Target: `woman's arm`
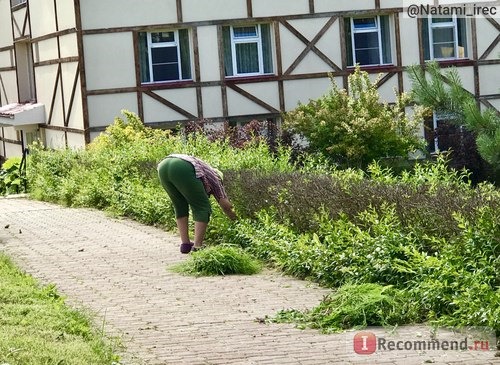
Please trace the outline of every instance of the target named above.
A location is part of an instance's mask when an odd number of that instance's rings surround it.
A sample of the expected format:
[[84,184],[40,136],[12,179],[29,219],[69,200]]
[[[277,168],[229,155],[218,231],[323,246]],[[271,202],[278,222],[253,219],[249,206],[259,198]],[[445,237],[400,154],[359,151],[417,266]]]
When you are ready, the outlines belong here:
[[231,203],[228,198],[222,198],[220,199],[219,199],[218,203],[222,209],[225,214],[232,220],[236,220],[237,218],[237,216],[233,209],[233,207]]

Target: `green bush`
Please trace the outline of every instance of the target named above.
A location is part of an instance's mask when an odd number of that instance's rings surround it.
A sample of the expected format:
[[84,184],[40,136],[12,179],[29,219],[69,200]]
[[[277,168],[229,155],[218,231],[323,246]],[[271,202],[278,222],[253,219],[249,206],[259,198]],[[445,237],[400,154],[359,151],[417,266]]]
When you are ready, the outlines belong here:
[[[223,245],[193,253],[190,271],[216,274],[242,271],[235,260],[243,254],[249,254],[289,274],[315,281],[333,289],[349,286],[340,302],[336,298],[319,306],[334,306],[344,302],[332,320],[332,330],[340,329],[337,319],[346,317],[345,326],[415,321],[431,321],[444,324],[488,326],[499,329],[499,262],[500,192],[491,184],[471,185],[468,172],[449,169],[444,159],[415,165],[412,169],[397,174],[377,163],[372,163],[364,170],[334,168],[320,154],[304,155],[298,166],[291,164],[292,151],[284,146],[272,151],[262,139],[246,140],[240,145],[227,138],[211,139],[202,133],[173,133],[146,128],[134,113],[124,112],[126,120],[119,119],[83,151],[51,151],[38,146],[32,146],[27,173],[31,196],[72,206],[95,207],[174,230],[175,219],[171,205],[157,178],[156,164],[171,152],[193,154],[224,171],[226,189],[241,219],[231,223],[216,206],[205,238],[209,243]],[[366,304],[363,316],[349,315],[357,300]],[[379,305],[383,313],[371,313]],[[367,295],[366,302],[355,295]],[[320,326],[326,331],[327,322]]]
[[[482,158],[496,170],[500,172],[500,116],[494,108],[489,108],[483,111],[479,107],[473,95],[464,89],[458,71],[454,68],[449,69],[444,73],[437,62],[426,63],[426,69],[417,64],[409,67],[409,76],[412,82],[412,99],[417,103],[433,110],[437,113],[447,115],[449,121],[460,127],[464,126],[476,136],[477,150]],[[469,159],[467,166],[474,167]],[[476,151],[468,152],[471,155]]]
[[26,181],[24,176],[21,172],[20,167],[21,162],[21,158],[17,157],[13,157],[6,160],[3,164],[0,169],[0,195],[16,193],[20,193]]
[[339,88],[332,79],[332,88],[328,94],[316,100],[312,100],[307,104],[300,105],[294,110],[285,114],[285,126],[292,131],[304,136],[309,144],[311,150],[322,153],[341,165],[363,167],[375,160],[386,157],[405,156],[410,152],[423,146],[422,140],[417,137],[417,132],[423,120],[418,107],[411,120],[403,110],[408,101],[408,95],[399,95],[395,106],[380,102],[380,96],[378,92],[377,81],[372,82],[367,72],[361,71],[358,66],[354,73],[349,76],[349,91]]

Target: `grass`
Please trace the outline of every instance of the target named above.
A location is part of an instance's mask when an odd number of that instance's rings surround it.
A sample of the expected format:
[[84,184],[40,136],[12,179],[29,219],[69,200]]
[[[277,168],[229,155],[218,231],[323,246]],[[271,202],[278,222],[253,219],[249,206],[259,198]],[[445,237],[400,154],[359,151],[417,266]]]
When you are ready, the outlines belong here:
[[42,286],[32,277],[22,272],[5,255],[0,254],[0,324],[0,364],[18,365],[83,365],[118,364],[119,357],[113,351],[117,344],[112,345],[109,339],[104,338],[103,334],[95,330],[89,315],[71,308],[65,304],[65,300],[57,292],[54,285]]
[[261,270],[261,264],[244,250],[238,247],[223,245],[219,245],[206,248],[202,250],[191,253],[189,259],[170,268],[172,271],[186,275],[199,276],[231,275],[234,274],[251,275],[257,273]]
[[299,328],[309,327],[318,329],[325,333],[335,333],[351,328],[362,328],[373,325],[395,325],[404,318],[410,321],[416,319],[406,298],[403,291],[396,289],[391,286],[384,286],[372,283],[357,285],[344,285],[335,292],[325,297],[319,305],[310,310],[300,311],[293,309],[283,310],[269,321],[280,323],[296,323]]

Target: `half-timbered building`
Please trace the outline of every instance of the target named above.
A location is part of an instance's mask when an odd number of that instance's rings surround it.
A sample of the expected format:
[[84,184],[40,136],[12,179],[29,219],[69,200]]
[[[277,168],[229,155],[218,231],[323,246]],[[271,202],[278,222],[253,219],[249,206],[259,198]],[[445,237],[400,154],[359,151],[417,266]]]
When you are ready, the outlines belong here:
[[404,67],[436,59],[444,66],[456,65],[466,89],[471,92],[482,106],[500,109],[500,40],[498,19],[491,16],[456,17],[409,17],[401,0],[54,0],[0,0],[0,157],[21,155],[24,146],[39,137],[48,147],[83,147],[105,129],[124,108],[137,113],[148,126],[169,128],[183,122],[202,119],[216,121],[278,120],[282,112],[294,109],[298,104],[323,95],[330,87],[330,74],[339,85],[346,86],[347,77],[357,63],[375,77],[382,74],[378,84],[382,98],[389,102],[394,99],[394,91],[408,90],[411,86]]

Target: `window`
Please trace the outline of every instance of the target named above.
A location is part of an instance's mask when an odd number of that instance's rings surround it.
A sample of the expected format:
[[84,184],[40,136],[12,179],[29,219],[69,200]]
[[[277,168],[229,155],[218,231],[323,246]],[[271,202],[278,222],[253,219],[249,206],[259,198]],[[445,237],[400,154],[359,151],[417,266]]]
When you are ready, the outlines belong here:
[[430,153],[437,153],[441,151],[455,150],[456,152],[459,148],[459,145],[463,139],[465,134],[470,132],[465,131],[462,127],[457,125],[453,120],[455,119],[453,115],[449,115],[442,113],[438,113],[434,112],[432,118],[424,121],[424,133],[428,148],[427,148]]
[[423,19],[423,24],[424,60],[433,60],[458,59],[467,57],[466,34],[466,28],[465,19],[454,17],[442,18],[431,17]]
[[224,50],[225,72],[225,76],[251,76],[256,75],[269,74],[273,72],[271,39],[270,24],[255,25],[223,27],[223,42]]
[[347,66],[353,66],[357,64],[362,65],[379,65],[392,63],[391,51],[390,26],[389,16],[372,16],[374,17],[354,18],[346,18],[345,22]]
[[191,80],[191,62],[190,57],[189,34],[187,29],[182,30],[151,32],[143,32],[139,33],[141,83],[147,83],[184,80]]

